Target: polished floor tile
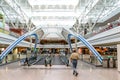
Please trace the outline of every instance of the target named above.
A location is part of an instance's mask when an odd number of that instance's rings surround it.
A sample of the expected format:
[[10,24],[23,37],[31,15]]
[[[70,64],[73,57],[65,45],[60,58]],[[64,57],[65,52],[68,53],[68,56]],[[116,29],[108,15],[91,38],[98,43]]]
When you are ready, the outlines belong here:
[[[80,61],[78,65],[78,69],[79,75],[77,77],[72,75],[72,70],[69,66],[68,69],[66,66],[62,65],[55,65],[57,66],[53,65],[52,67],[46,67],[45,69],[44,65],[40,66],[30,66],[33,68],[27,68],[26,66],[26,68],[20,66],[21,65],[18,63],[17,63],[11,64],[7,65],[9,66],[4,66],[0,67],[0,80],[120,80],[120,73],[116,70],[118,69],[114,69],[110,68],[109,69],[100,67],[96,67],[86,63]],[[18,64],[19,67],[18,68],[17,65]]]

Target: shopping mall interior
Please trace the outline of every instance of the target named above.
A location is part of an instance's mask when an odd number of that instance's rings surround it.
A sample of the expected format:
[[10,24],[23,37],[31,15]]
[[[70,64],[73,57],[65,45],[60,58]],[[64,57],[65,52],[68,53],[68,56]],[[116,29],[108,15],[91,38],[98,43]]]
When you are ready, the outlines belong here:
[[[0,0],[0,80],[85,80],[89,79],[90,80],[120,80],[120,0]],[[70,57],[74,49],[79,54],[79,58],[77,67],[78,75],[76,76],[73,75],[73,67],[71,62]]]

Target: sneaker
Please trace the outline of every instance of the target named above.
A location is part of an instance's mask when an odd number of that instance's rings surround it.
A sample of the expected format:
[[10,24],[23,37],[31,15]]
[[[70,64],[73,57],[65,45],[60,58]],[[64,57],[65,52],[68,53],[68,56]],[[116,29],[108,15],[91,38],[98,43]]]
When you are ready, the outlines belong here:
[[52,66],[50,63],[50,68]]
[[75,75],[75,73],[77,72],[73,71],[73,75]]
[[75,76],[78,76],[78,73],[76,72]]

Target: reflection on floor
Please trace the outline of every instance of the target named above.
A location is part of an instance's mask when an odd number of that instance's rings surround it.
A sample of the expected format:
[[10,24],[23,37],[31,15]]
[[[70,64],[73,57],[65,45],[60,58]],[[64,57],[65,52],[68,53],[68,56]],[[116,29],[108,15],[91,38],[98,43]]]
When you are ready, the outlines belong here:
[[[79,75],[76,77],[72,75],[72,70],[69,66],[69,69],[67,69],[63,67],[56,67],[58,68],[53,67],[45,69],[46,68],[38,68],[34,69],[36,68],[32,69],[28,68],[29,69],[25,69],[22,67],[18,67],[18,68],[16,67],[12,68],[11,65],[14,66],[14,64],[10,64],[10,68],[8,65],[6,69],[5,67],[7,66],[1,67],[0,68],[0,80],[120,80],[120,73],[116,70],[118,69],[109,69],[105,68],[95,67],[86,63],[80,61],[78,67],[78,69]],[[66,66],[64,65],[59,65],[62,66]]]

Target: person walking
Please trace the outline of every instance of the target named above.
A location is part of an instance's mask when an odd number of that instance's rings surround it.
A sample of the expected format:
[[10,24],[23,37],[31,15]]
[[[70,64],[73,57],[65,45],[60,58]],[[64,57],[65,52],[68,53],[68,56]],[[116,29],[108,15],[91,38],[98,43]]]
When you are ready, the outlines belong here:
[[78,74],[76,67],[77,69],[77,63],[79,58],[79,54],[75,51],[77,50],[73,50],[73,52],[70,57],[70,60],[72,64],[73,70],[73,75],[77,76]]

